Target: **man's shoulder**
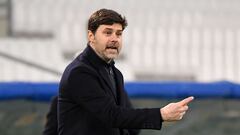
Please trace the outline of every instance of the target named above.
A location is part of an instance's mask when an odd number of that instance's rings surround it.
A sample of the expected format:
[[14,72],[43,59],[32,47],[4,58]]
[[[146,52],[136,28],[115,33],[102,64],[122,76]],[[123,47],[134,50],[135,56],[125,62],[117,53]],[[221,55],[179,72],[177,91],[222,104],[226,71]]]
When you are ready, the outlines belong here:
[[84,60],[82,60],[77,58],[75,59],[66,67],[65,72],[70,72],[78,70],[76,71],[80,72],[87,72],[85,71],[90,72],[96,72],[94,68]]

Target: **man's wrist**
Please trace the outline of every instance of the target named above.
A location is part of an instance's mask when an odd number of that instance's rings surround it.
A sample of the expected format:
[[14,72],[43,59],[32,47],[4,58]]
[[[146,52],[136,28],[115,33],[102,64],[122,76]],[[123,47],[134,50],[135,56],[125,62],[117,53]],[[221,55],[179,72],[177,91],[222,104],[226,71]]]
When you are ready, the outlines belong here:
[[163,112],[162,108],[160,108],[160,119],[163,121],[165,121],[164,117],[165,119],[164,114],[164,110]]

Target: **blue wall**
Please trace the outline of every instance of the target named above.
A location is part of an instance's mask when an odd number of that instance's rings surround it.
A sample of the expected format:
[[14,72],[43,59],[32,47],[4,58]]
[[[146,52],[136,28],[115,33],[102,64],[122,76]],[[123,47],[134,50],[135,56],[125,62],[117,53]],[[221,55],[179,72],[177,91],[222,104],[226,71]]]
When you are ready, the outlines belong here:
[[[130,97],[135,98],[160,98],[164,99],[179,98],[183,98],[189,96],[193,96],[196,98],[219,98],[236,99],[240,99],[240,85],[238,84],[226,81],[206,83],[186,82],[167,82],[129,82],[124,85]],[[44,83],[16,82],[2,82],[0,85],[0,100],[23,99],[31,100],[36,101],[50,101],[52,96],[57,95],[58,89],[58,83]]]

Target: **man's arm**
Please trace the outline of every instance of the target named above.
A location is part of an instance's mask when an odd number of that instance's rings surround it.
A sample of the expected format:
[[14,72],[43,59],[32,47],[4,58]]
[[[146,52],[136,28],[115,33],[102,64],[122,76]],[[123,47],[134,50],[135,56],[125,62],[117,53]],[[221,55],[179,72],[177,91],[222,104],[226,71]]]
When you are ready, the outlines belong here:
[[98,76],[98,74],[90,72],[90,70],[86,68],[82,68],[77,70],[72,71],[68,80],[69,90],[68,88],[69,93],[75,102],[76,102],[85,108],[103,122],[107,125],[114,128],[133,129],[161,129],[162,123],[164,121],[176,121],[181,120],[183,116],[186,112],[188,108],[187,104],[193,100],[193,96],[176,103],[171,103],[166,106],[162,108],[139,109],[135,109],[117,106],[113,98],[108,95],[101,85],[100,81],[101,77]]
[[[128,108],[133,108],[133,107],[127,94],[126,91],[123,91],[123,96],[124,96],[126,100],[126,104]],[[140,133],[140,129],[128,129],[129,134],[132,135],[138,135]]]
[[135,109],[117,106],[115,102],[111,96],[107,94],[101,85],[105,85],[101,81],[101,77],[97,74],[92,72],[86,68],[82,68],[80,69],[76,69],[71,72],[68,81],[68,95],[70,95],[73,100],[95,116],[100,120],[110,127],[116,128],[131,129],[160,129],[162,124],[162,120],[159,112],[160,108],[144,109]]
[[57,131],[58,129],[57,113],[57,107],[58,97],[56,96],[52,99],[49,111],[47,114],[47,120],[44,128],[43,135],[58,135]]

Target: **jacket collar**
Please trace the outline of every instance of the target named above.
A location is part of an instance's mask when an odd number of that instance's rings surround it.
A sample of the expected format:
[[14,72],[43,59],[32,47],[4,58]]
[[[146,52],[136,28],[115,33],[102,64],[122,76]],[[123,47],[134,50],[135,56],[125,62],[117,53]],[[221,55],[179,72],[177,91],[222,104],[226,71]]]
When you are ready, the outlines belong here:
[[80,54],[81,55],[76,58],[82,60],[87,60],[87,64],[88,63],[95,69],[99,72],[104,81],[111,90],[110,91],[114,98],[117,104],[117,97],[114,96],[116,95],[114,95],[112,90],[114,89],[111,83],[110,84],[110,79],[108,75],[105,74],[108,74],[107,70],[105,69],[111,66],[113,67],[113,71],[115,72],[115,68],[114,66],[115,62],[113,61],[112,61],[109,63],[106,62],[96,54],[96,52],[92,49],[90,45],[87,45],[87,46],[84,51]]

